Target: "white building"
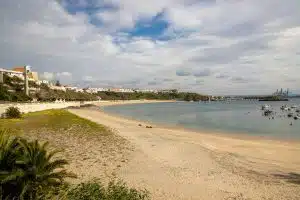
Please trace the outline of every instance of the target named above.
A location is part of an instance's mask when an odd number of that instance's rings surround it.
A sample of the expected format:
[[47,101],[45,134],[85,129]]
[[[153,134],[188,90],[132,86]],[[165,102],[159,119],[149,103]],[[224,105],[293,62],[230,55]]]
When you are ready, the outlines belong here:
[[50,85],[50,89],[56,90],[60,90],[65,92],[66,90],[67,89],[63,86],[60,86]]
[[95,94],[99,92],[106,91],[110,91],[110,89],[106,88],[87,88],[84,90],[88,93]]
[[139,92],[146,93],[150,92],[148,93],[157,93],[158,91],[157,90],[149,89],[135,89],[134,91]]
[[74,91],[77,92],[83,92],[85,91],[81,88],[78,88]]
[[99,93],[101,91],[109,91],[109,89],[107,88],[98,88]]
[[116,92],[128,93],[132,93],[135,91],[133,89],[123,88],[112,88],[110,89],[109,90],[109,91]]
[[66,90],[76,91],[78,88],[78,87],[69,86],[65,86]]
[[84,90],[86,91],[85,92],[93,94],[97,93],[99,91],[98,88],[88,88]]
[[4,74],[6,74],[11,77],[14,77],[15,76],[21,79],[22,80],[24,80],[24,76],[22,72],[15,71],[11,70],[7,70],[7,69],[0,68],[0,72]]
[[47,80],[40,80],[36,82],[38,85],[44,84],[49,85],[51,83]]
[[[24,67],[18,67],[11,70],[9,70],[1,68],[0,67],[0,71],[1,75],[5,74],[9,76],[10,77],[17,77],[22,80],[24,80]],[[28,75],[28,80],[31,81],[37,82],[38,78],[38,73],[36,72],[30,72]],[[30,69],[30,67],[28,66],[26,66],[26,69]]]
[[132,93],[135,91],[132,89],[122,88],[121,87],[120,92],[127,93]]

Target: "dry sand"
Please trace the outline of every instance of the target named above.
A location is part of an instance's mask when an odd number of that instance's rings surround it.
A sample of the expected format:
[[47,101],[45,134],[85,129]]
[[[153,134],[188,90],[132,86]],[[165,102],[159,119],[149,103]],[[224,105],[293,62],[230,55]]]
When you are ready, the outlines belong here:
[[[84,109],[73,109],[69,111],[79,116],[112,128],[115,132],[129,141],[133,148],[129,152],[126,148],[126,161],[113,170],[117,177],[121,178],[133,187],[147,188],[151,193],[153,199],[162,200],[192,199],[203,200],[221,199],[232,200],[273,199],[300,200],[300,142],[274,141],[273,140],[234,138],[227,135],[219,135],[167,128],[151,125],[154,128],[145,128],[148,124],[107,114],[95,108],[86,108]],[[88,172],[89,176],[100,177],[101,166]],[[96,152],[97,143],[87,147],[89,151]],[[84,172],[72,168],[74,172],[84,177]],[[81,169],[84,169],[86,164],[83,160]],[[91,157],[97,156],[95,152]]]

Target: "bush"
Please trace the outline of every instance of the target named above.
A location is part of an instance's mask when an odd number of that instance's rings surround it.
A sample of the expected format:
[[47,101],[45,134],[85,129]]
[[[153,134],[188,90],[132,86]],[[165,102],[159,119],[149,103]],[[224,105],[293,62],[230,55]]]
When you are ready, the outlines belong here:
[[125,183],[118,181],[120,182],[110,182],[107,187],[105,187],[100,183],[95,181],[91,181],[93,182],[82,183],[70,189],[66,194],[67,200],[92,200],[96,199],[107,200],[146,200],[150,199],[149,197],[149,193],[145,190],[139,190],[131,188],[129,188]]
[[144,190],[138,190],[133,188],[129,188],[125,183],[121,182],[116,182],[118,183],[112,182],[110,182],[106,190],[106,200],[145,200],[150,199],[148,191]]
[[66,199],[79,200],[100,199],[104,199],[105,190],[101,185],[96,182],[89,182],[87,183],[82,183],[72,188],[68,191],[66,197],[68,198]]
[[9,119],[16,118],[21,118],[21,113],[19,109],[20,108],[14,107],[11,107],[7,108],[4,114],[6,118],[11,118]]

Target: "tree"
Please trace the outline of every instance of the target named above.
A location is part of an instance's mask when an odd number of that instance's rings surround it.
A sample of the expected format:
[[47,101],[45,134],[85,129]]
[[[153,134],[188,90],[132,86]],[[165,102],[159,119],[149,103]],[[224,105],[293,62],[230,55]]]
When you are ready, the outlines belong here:
[[59,80],[57,80],[55,84],[55,86],[61,86],[61,85]]
[[11,96],[7,89],[7,87],[6,87],[2,84],[0,84],[0,102],[1,100],[4,101],[9,101],[11,100]]
[[40,88],[48,91],[50,89],[48,85],[44,83],[41,83]]

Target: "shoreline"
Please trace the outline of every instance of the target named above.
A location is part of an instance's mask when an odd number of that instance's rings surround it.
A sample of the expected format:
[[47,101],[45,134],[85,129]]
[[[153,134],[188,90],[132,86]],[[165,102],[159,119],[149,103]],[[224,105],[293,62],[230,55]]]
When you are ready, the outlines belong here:
[[[123,120],[134,122],[134,123],[152,126],[152,128],[157,128],[165,130],[180,131],[189,134],[199,134],[199,136],[206,136],[217,137],[221,139],[232,139],[239,140],[263,142],[273,142],[280,143],[282,144],[283,142],[289,144],[298,144],[300,150],[300,140],[298,139],[291,139],[277,138],[267,137],[255,135],[249,135],[249,133],[243,132],[236,132],[222,131],[206,130],[204,129],[200,130],[191,128],[183,127],[185,126],[175,125],[161,124],[149,121],[140,120],[125,116],[112,113],[105,111],[100,107],[98,111],[105,115]],[[107,105],[110,106],[118,106],[116,105]],[[164,102],[160,102],[158,103],[162,103]],[[156,102],[151,102],[154,103]]]
[[109,127],[115,132],[130,142],[135,148],[126,166],[122,167],[117,175],[132,186],[147,188],[153,195],[153,199],[216,199],[237,198],[236,194],[252,199],[300,199],[300,185],[295,185],[287,183],[284,179],[278,177],[284,177],[291,173],[300,174],[300,142],[294,142],[278,141],[259,139],[248,139],[234,138],[224,135],[202,133],[186,130],[167,128],[160,126],[153,126],[153,128],[146,128],[147,123],[142,122],[108,114],[99,109],[89,108],[83,108],[79,109],[69,109],[70,112],[78,116]]
[[[206,132],[197,131],[182,127],[176,127],[160,125],[154,123],[137,120],[128,118],[118,115],[111,114],[104,111],[100,109],[95,111],[91,109],[80,108],[79,111],[88,112],[95,112],[97,118],[93,120],[92,116],[84,115],[86,116],[81,116],[71,110],[68,110],[72,113],[89,120],[98,123],[102,123],[98,121],[104,118],[110,121],[114,120],[120,122],[120,124],[125,124],[128,126],[134,126],[134,128],[144,128],[148,131],[163,132],[167,134],[163,136],[172,136],[184,138],[216,140],[220,146],[220,147],[215,147],[219,145],[215,145],[214,147],[207,149],[214,150],[222,150],[226,149],[226,145],[230,146],[231,143],[238,146],[255,146],[257,145],[261,147],[266,146],[273,145],[280,148],[281,147],[285,148],[291,145],[300,153],[300,141],[279,140],[273,139],[269,139],[252,136],[231,134],[210,131]],[[118,130],[114,127],[112,127],[103,122],[101,122],[106,126],[110,127],[114,130]],[[297,162],[299,163],[299,169],[294,169],[300,173],[300,157]],[[236,148],[233,153],[239,153]],[[145,126],[152,126],[152,128],[145,128]],[[142,127],[137,126],[141,123]],[[235,149],[232,146],[230,149]],[[224,147],[221,146],[222,142]]]
[[95,102],[91,103],[96,106],[115,106],[119,105],[134,104],[140,104],[157,103],[169,103],[176,102],[176,100],[148,100],[144,99],[146,100],[114,100],[116,101],[108,100]]
[[[96,105],[94,105],[98,107],[100,111],[108,115],[115,117],[123,118],[123,119],[135,121],[137,123],[145,123],[152,126],[162,128],[168,129],[179,130],[186,132],[191,132],[199,134],[203,134],[214,135],[227,138],[228,137],[235,139],[250,140],[262,140],[267,141],[284,142],[300,144],[300,139],[294,138],[286,138],[267,136],[267,134],[261,133],[257,135],[251,135],[251,133],[247,132],[230,131],[222,130],[202,129],[185,127],[181,125],[175,125],[163,123],[157,123],[150,121],[143,120],[139,120],[129,116],[114,114],[116,113],[109,112],[104,110],[103,107],[107,107],[114,106],[130,104],[142,104],[145,102],[135,102],[135,99],[134,102],[120,102],[122,103],[114,102],[109,102],[108,104]],[[147,100],[149,101],[144,104],[149,103],[172,103],[177,101],[157,101]]]

